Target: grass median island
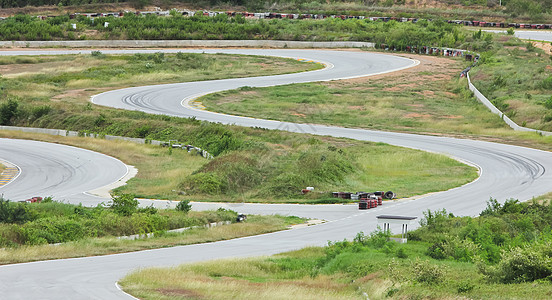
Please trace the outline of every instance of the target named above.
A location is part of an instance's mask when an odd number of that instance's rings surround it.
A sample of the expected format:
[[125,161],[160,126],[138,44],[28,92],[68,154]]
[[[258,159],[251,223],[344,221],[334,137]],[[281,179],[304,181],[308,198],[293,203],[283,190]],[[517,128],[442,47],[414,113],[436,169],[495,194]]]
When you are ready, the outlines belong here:
[[421,65],[414,68],[373,77],[328,82],[299,84],[264,88],[247,88],[210,94],[199,99],[209,110],[235,114],[302,123],[324,124],[350,127],[412,132],[432,133],[483,134],[491,130],[502,129],[506,127],[498,117],[490,113],[465,90],[466,81],[457,78],[467,63],[462,60],[440,57],[416,55],[405,56],[420,60]]
[[[54,202],[32,203],[14,203],[0,198],[0,264],[6,264],[41,260],[111,254],[149,249],[210,242],[277,231],[286,229],[288,225],[301,223],[306,220],[296,217],[266,216],[249,216],[247,222],[235,224],[237,213],[230,210],[204,211],[200,212],[181,210],[159,210],[152,208],[137,208],[127,204],[124,210],[121,205],[108,208],[100,206],[92,208]],[[230,220],[233,224],[209,228],[197,228],[178,233],[165,232],[166,230],[196,226],[203,226],[210,223]],[[117,236],[154,233],[154,237],[132,240],[118,239]],[[116,198],[130,200],[133,195],[123,195]]]
[[458,298],[481,299],[549,299],[552,286],[552,250],[551,246],[552,232],[549,225],[552,220],[552,208],[548,205],[549,197],[543,204],[534,203],[520,203],[512,199],[501,205],[491,199],[480,217],[455,217],[445,211],[427,212],[420,228],[410,234],[408,243],[404,244],[388,241],[388,236],[379,230],[368,235],[361,232],[351,241],[330,242],[326,247],[309,248],[268,257],[216,261],[184,265],[170,269],[162,268],[140,270],[127,275],[120,283],[124,290],[142,299],[171,299],[180,295],[185,295],[192,298],[225,299],[231,298],[256,299],[260,296],[269,299],[386,299],[447,299]]

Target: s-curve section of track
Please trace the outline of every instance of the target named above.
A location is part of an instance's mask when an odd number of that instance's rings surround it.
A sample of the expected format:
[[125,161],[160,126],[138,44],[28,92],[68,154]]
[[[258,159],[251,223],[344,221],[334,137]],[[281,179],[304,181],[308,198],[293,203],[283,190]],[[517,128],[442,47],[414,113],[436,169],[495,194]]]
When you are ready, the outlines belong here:
[[[371,210],[360,211],[353,205],[339,207],[339,216],[324,224],[251,237],[213,243],[142,251],[124,254],[0,266],[0,290],[7,299],[129,299],[114,283],[128,272],[140,267],[163,266],[220,258],[268,255],[309,246],[323,246],[330,240],[340,240],[353,237],[358,231],[370,232],[376,228],[376,216],[382,214],[408,215],[421,217],[424,211],[444,208],[458,215],[477,215],[484,207],[490,196],[502,201],[510,197],[525,200],[552,190],[552,178],[548,170],[552,170],[552,155],[547,152],[521,147],[485,142],[430,136],[416,135],[306,124],[297,124],[232,116],[196,110],[185,104],[186,100],[211,92],[247,86],[264,86],[365,76],[413,66],[415,62],[399,57],[363,52],[351,52],[307,50],[212,50],[212,52],[284,56],[309,59],[326,63],[327,69],[299,74],[211,81],[132,88],[104,93],[93,98],[94,103],[120,108],[144,111],[150,113],[187,117],[194,116],[202,120],[247,126],[255,126],[321,135],[327,135],[380,142],[446,154],[476,165],[482,170],[479,179],[462,187],[438,193],[416,200],[392,202]],[[328,214],[328,210],[313,206],[313,210]],[[349,214],[344,214],[348,208]]]
[[478,180],[463,187],[442,193],[437,197],[428,197],[404,205],[410,208],[407,213],[421,215],[422,210],[444,208],[456,214],[467,215],[475,215],[483,209],[490,197],[503,201],[509,198],[524,200],[552,191],[552,174],[546,170],[552,170],[552,153],[526,148],[486,142],[431,136],[376,131],[309,124],[299,124],[221,114],[197,109],[189,105],[189,101],[199,96],[218,91],[234,89],[244,86],[261,87],[306,82],[331,80],[367,76],[405,69],[416,65],[417,61],[395,56],[366,52],[315,50],[232,49],[234,50],[210,50],[211,52],[292,57],[322,62],[328,65],[326,69],[302,73],[272,76],[196,82],[130,88],[106,92],[92,97],[93,103],[106,106],[182,117],[195,117],[200,120],[245,126],[284,130],[303,133],[340,137],[379,142],[445,154],[476,165],[481,169],[481,175]]
[[99,153],[79,148],[50,143],[26,140],[8,139],[0,138],[0,159],[8,161],[19,168],[19,175],[8,183],[0,188],[0,195],[12,201],[24,200],[36,196],[46,197],[51,196],[57,201],[62,201],[74,203],[98,203],[102,200],[108,200],[86,194],[85,192],[102,187],[117,181],[128,172],[127,167],[124,163],[112,157]]

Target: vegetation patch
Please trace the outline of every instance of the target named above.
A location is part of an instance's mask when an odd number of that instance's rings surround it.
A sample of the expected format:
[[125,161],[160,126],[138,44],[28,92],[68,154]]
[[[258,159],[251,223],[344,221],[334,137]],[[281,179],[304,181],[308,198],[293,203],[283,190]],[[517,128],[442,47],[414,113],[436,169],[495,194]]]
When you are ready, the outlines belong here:
[[[386,189],[406,192],[400,196],[408,196],[442,190],[454,185],[460,185],[468,182],[477,176],[476,171],[444,156],[390,146],[386,144],[355,141],[346,141],[337,139],[312,137],[308,140],[302,142],[296,141],[295,149],[283,150],[281,146],[270,150],[266,148],[250,148],[244,151],[235,151],[215,158],[197,170],[193,174],[182,181],[179,187],[184,193],[206,197],[252,201],[322,203],[333,203],[337,199],[331,198],[330,192],[340,190],[364,190],[368,191]],[[307,186],[313,186],[316,191],[303,195],[299,192]]]
[[[465,31],[455,24],[450,24],[440,19],[431,21],[421,20],[416,23],[408,22],[402,23],[394,21],[389,22],[354,19],[329,18],[320,20],[280,19],[265,20],[247,19],[241,16],[232,17],[222,14],[212,17],[197,14],[191,17],[180,16],[175,12],[168,17],[151,14],[140,16],[133,14],[126,14],[122,17],[104,17],[90,18],[80,15],[75,19],[70,19],[67,14],[43,20],[26,15],[18,15],[7,18],[0,23],[0,37],[4,40],[60,40],[105,39],[156,40],[273,40],[322,41],[364,41],[390,44],[402,47],[409,45],[437,45],[449,47],[458,46],[466,37]],[[74,30],[71,24],[77,24]],[[110,26],[105,26],[106,21]]]
[[[93,208],[55,202],[48,198],[39,203],[21,203],[0,199],[0,264],[14,263],[39,260],[109,254],[172,246],[216,241],[282,230],[288,225],[304,222],[302,218],[273,216],[249,216],[246,223],[235,223],[237,215],[234,211],[222,209],[198,212],[182,209],[186,205],[179,205],[176,210],[159,210],[152,207],[139,208],[132,195],[119,195],[106,207],[100,205]],[[167,230],[194,226],[201,227],[209,223],[229,221],[235,224],[211,228],[202,228],[190,229],[181,233],[166,232]],[[154,233],[152,238],[134,240],[117,239],[121,236]]]
[[352,241],[330,242],[327,247],[307,248],[270,257],[220,261],[179,266],[172,269],[149,269],[133,272],[120,282],[124,289],[136,296],[147,299],[159,297],[161,292],[167,290],[185,290],[200,297],[212,299],[223,299],[225,294],[240,295],[245,299],[253,299],[255,289],[262,287],[270,295],[292,295],[280,290],[282,286],[306,299],[326,298],[365,299],[364,292],[372,299],[390,298],[452,298],[463,297],[479,299],[543,299],[549,297],[552,286],[552,262],[550,221],[552,210],[547,202],[520,203],[516,200],[508,200],[503,205],[491,199],[486,210],[478,217],[456,217],[444,211],[427,212],[418,229],[410,234],[408,244],[399,244],[388,240],[389,235],[379,230],[367,235],[360,233]]

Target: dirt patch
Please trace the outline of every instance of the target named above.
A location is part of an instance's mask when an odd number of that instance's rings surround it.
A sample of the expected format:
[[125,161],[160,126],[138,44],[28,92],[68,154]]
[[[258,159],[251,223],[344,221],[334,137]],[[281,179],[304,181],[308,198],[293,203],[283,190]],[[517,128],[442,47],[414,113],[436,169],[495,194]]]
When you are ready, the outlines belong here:
[[[226,97],[221,97],[214,102],[213,104],[219,105],[231,103],[238,103],[242,101],[243,100],[241,97],[237,96],[228,96]],[[243,93],[242,94],[243,96]]]
[[475,75],[470,74],[470,78],[472,82],[481,80],[482,81],[488,80],[490,77],[491,76],[482,72],[479,72]]
[[546,54],[551,55],[552,55],[552,47],[551,43],[535,42],[533,42],[533,45],[538,48],[543,49]]
[[[394,87],[389,87],[390,91],[397,91],[393,88],[402,86],[405,87],[414,87],[423,84],[423,80],[429,81],[442,80],[449,80],[457,71],[458,75],[462,69],[457,63],[457,60],[448,57],[424,55],[399,53],[387,53],[416,60],[420,62],[417,66],[394,72],[371,76],[323,83],[330,87],[335,87],[360,84],[373,83],[378,80],[393,77],[393,81],[399,84]],[[352,89],[364,90],[377,89],[374,87],[360,86],[356,86]],[[435,75],[427,75],[430,73]]]
[[[89,93],[86,92],[91,92],[86,90],[88,89],[77,89],[75,90],[69,90],[64,93],[57,95],[51,98],[52,101],[57,101],[61,100],[65,98],[77,98],[85,96]],[[96,91],[93,93],[97,93]]]
[[395,86],[393,87],[381,89],[384,91],[394,92],[395,91],[401,91],[401,88],[399,86]]
[[362,87],[358,86],[360,87],[352,87],[351,90],[356,90],[360,91],[367,90],[374,90],[377,88],[373,87]]
[[348,106],[348,109],[353,110],[358,110],[363,111],[367,109],[363,106]]
[[299,113],[291,113],[291,115],[305,118],[307,116],[305,114]]
[[38,64],[14,64],[0,65],[0,74],[1,74],[9,78],[27,74],[35,74],[40,73],[43,69],[48,68],[55,67],[57,63],[40,63]]
[[515,111],[523,108],[527,106],[527,104],[519,100],[510,99],[508,102],[509,108],[510,109]]
[[243,91],[239,93],[242,95],[258,95],[258,91]]
[[524,50],[525,52],[526,48],[525,47],[517,46],[504,46],[504,49],[511,50]]
[[203,299],[204,297],[196,291],[183,289],[171,288],[160,288],[156,290],[157,292],[163,295],[174,297],[174,296],[187,298],[198,299]]
[[379,277],[381,273],[382,272],[376,272],[367,275],[363,277],[356,281],[365,282],[370,281],[375,279]]
[[428,114],[413,113],[410,113],[406,114],[402,117],[409,118],[421,118],[425,119],[433,117],[432,116]]
[[421,92],[422,95],[426,97],[429,97],[434,96],[435,92],[427,90],[423,90],[425,91]]
[[410,84],[402,84],[387,88],[381,89],[384,91],[401,91],[409,88],[413,88],[417,87],[417,84],[413,83],[408,83]]

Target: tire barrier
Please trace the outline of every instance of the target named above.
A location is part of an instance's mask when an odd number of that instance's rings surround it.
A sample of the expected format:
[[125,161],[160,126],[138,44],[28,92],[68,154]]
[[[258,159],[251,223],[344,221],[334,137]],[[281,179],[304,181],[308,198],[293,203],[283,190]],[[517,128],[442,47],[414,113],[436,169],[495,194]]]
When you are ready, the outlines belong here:
[[[432,23],[433,19],[396,17],[375,17],[363,15],[323,14],[301,13],[250,12],[238,11],[203,11],[181,10],[174,9],[170,10],[165,10],[157,9],[153,11],[138,11],[91,13],[73,13],[69,15],[69,19],[77,19],[77,17],[82,16],[89,18],[110,17],[117,18],[122,17],[126,14],[141,16],[154,15],[166,17],[176,14],[186,17],[192,17],[197,15],[201,15],[205,17],[215,17],[219,15],[225,15],[229,17],[241,17],[251,19],[324,19],[328,18],[345,20],[350,19],[355,19],[386,22],[392,21],[399,22],[410,22],[415,23],[424,20]],[[454,24],[472,27],[491,28],[505,28],[528,29],[552,29],[552,24],[536,24],[496,22],[490,22],[478,20],[444,20],[450,24]],[[55,16],[37,16],[42,21]],[[106,22],[103,26],[108,27],[110,22]]]

